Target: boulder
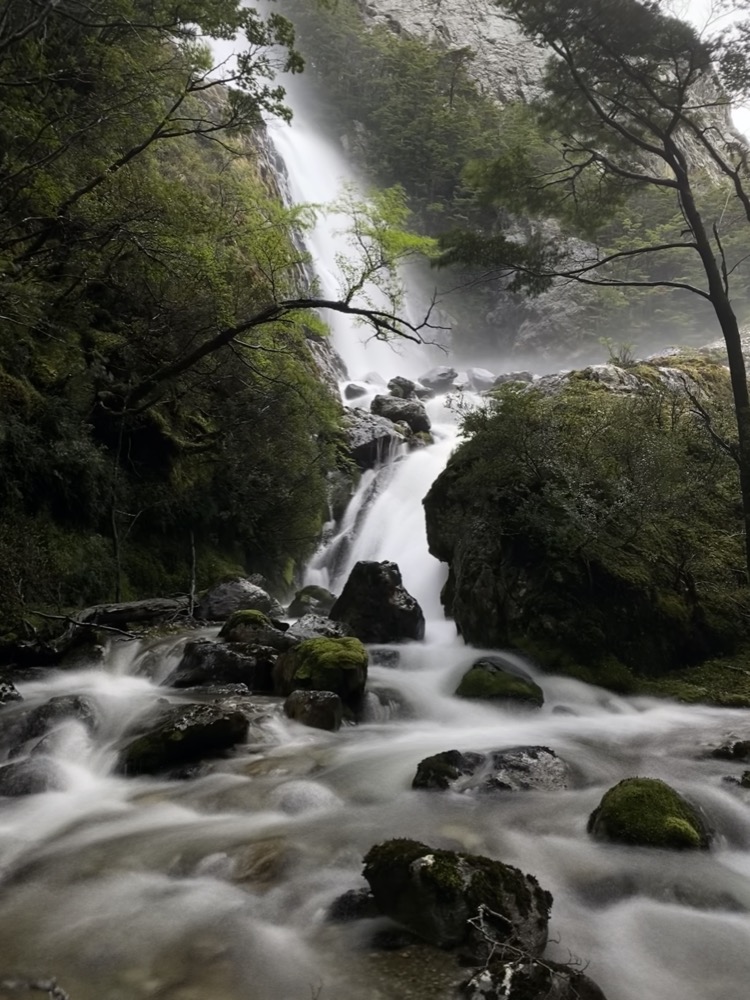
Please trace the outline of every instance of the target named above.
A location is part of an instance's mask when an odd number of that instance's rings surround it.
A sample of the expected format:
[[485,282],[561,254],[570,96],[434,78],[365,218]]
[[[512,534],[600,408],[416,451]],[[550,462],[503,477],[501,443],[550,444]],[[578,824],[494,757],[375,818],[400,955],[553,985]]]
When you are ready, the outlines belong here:
[[0,678],[0,706],[4,706],[13,702],[23,700],[22,697],[12,682],[4,678]]
[[0,796],[15,797],[41,793],[51,790],[58,790],[64,787],[54,760],[46,756],[38,755],[0,766]]
[[41,737],[58,725],[67,720],[76,720],[91,732],[96,731],[98,719],[93,702],[84,696],[76,695],[59,695],[32,710],[22,718],[19,728],[15,734],[16,751],[11,751],[11,756],[15,756],[22,745],[28,741]]
[[284,704],[284,712],[289,718],[312,728],[330,731],[337,731],[341,726],[343,719],[343,707],[341,699],[338,695],[330,691],[304,690],[299,689],[292,692],[287,698]]
[[347,624],[316,614],[306,614],[291,626],[286,633],[290,645],[312,638],[340,638],[350,636],[352,632]]
[[546,959],[542,962],[524,958],[513,962],[498,962],[494,961],[471,977],[461,988],[461,997],[465,1000],[606,1000],[605,996],[597,985],[583,973],[572,967],[556,963]]
[[750,760],[750,740],[731,740],[712,750],[712,756],[724,760],[732,760],[740,762],[744,762]]
[[387,418],[395,423],[403,423],[414,433],[430,433],[431,424],[423,403],[415,399],[405,399],[392,396],[376,395],[372,401],[371,406],[371,413]]
[[361,470],[374,468],[386,461],[403,443],[403,437],[390,420],[360,409],[348,410],[343,419],[344,431],[347,439],[349,454]]
[[365,385],[354,382],[348,382],[344,388],[343,393],[345,400],[352,400],[368,395],[370,389]]
[[437,366],[420,376],[419,381],[422,386],[433,391],[437,394],[444,394],[450,391],[454,388],[454,382],[458,375],[457,371],[451,367],[443,366]]
[[463,677],[455,693],[459,697],[481,700],[502,700],[520,703],[532,707],[542,707],[544,700],[543,690],[523,670],[510,661],[498,656],[489,655],[476,660]]
[[348,624],[358,638],[367,643],[390,643],[408,639],[419,640],[424,638],[425,626],[424,615],[418,603],[403,587],[400,571],[395,563],[387,561],[381,562],[361,561],[354,566],[340,596],[331,610],[331,617]]
[[549,748],[537,746],[526,746],[490,752],[486,754],[453,750],[433,755],[420,762],[412,784],[413,788],[480,792],[540,790],[544,791],[561,790],[568,787],[570,775],[568,766]]
[[264,613],[256,610],[243,610],[234,612],[227,620],[219,632],[219,638],[229,643],[256,644],[270,647],[282,651],[290,647],[294,643],[287,638],[286,628],[277,628]]
[[515,371],[517,372],[504,373],[497,376],[493,383],[493,387],[502,385],[513,382],[522,383],[531,383],[533,380],[533,376],[530,372],[524,371]]
[[659,779],[634,777],[625,779],[605,793],[599,805],[590,815],[587,830],[596,838],[634,845],[678,849],[707,849],[710,843],[710,833],[699,811],[667,784]]
[[296,592],[287,610],[288,617],[299,618],[309,613],[323,615],[327,615],[336,600],[336,596],[325,588],[314,585],[309,585]]
[[387,387],[393,397],[397,397],[405,400],[416,398],[415,393],[417,387],[414,382],[401,376],[396,376],[388,382]]
[[333,923],[346,923],[360,919],[370,919],[380,916],[371,893],[367,888],[349,890],[338,897],[330,904],[327,913],[327,920]]
[[474,367],[469,367],[466,372],[468,387],[475,392],[481,392],[491,389],[496,383],[497,376],[493,373],[486,369]]
[[127,744],[120,753],[119,770],[128,775],[154,774],[185,763],[221,754],[245,739],[249,726],[248,720],[242,712],[209,704],[189,704],[172,706],[164,710],[147,731]]
[[210,685],[242,684],[255,693],[269,693],[273,692],[272,671],[278,652],[272,648],[259,645],[232,645],[210,639],[205,638],[190,641],[184,646],[183,656],[175,668],[163,681],[164,686],[181,688]]
[[246,578],[238,577],[217,584],[208,590],[201,598],[195,610],[196,617],[210,621],[222,621],[228,619],[232,613],[241,610],[257,610],[272,618],[282,618],[284,612],[280,604],[263,589]]
[[367,679],[368,652],[357,638],[318,638],[305,640],[289,651],[279,656],[273,671],[274,688],[279,695],[287,696],[297,689],[330,692],[337,694],[345,705],[356,708],[360,704]]
[[430,944],[444,949],[466,944],[487,945],[484,936],[468,921],[480,917],[485,931],[497,942],[496,954],[501,954],[504,943],[537,956],[545,948],[552,896],[540,887],[535,878],[501,862],[481,856],[433,849],[422,843],[405,839],[396,839],[374,846],[365,857],[364,875],[369,884],[378,909]]

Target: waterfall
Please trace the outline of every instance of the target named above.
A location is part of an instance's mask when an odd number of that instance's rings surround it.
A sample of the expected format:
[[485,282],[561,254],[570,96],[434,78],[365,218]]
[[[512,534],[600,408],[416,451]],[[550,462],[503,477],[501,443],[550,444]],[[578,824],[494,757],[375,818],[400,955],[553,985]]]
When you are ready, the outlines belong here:
[[[357,558],[394,559],[430,621],[426,641],[392,648],[393,658],[370,665],[370,712],[363,723],[332,733],[306,728],[285,718],[278,698],[250,698],[251,733],[247,744],[181,780],[123,776],[113,769],[119,745],[156,700],[210,700],[211,694],[159,687],[188,639],[182,636],[111,645],[104,663],[86,663],[17,682],[25,700],[3,709],[7,734],[33,709],[58,696],[85,696],[96,722],[65,721],[43,740],[42,757],[56,765],[54,789],[0,802],[0,979],[55,976],[72,1000],[391,1000],[455,1000],[462,972],[453,955],[415,943],[398,950],[372,949],[372,939],[383,920],[331,924],[326,911],[343,892],[362,887],[362,858],[372,845],[392,837],[412,837],[431,845],[489,855],[533,874],[554,896],[548,958],[581,962],[611,1000],[745,1000],[750,963],[750,791],[722,779],[737,767],[708,753],[731,733],[748,735],[750,712],[618,696],[568,678],[530,672],[544,688],[545,705],[535,713],[464,701],[453,694],[464,671],[482,652],[465,646],[441,615],[438,596],[445,571],[427,552],[420,501],[457,440],[453,415],[430,403],[436,444],[397,459],[376,489],[366,475],[348,520],[349,546],[330,581],[339,584]],[[659,777],[678,786],[710,816],[716,837],[711,852],[679,853],[603,844],[588,838],[585,822],[607,788],[632,774]],[[449,749],[481,751],[525,745],[549,746],[568,762],[574,777],[568,790],[480,796],[414,790],[410,785],[420,760]],[[287,164],[294,196],[324,200],[324,184],[352,179],[345,162],[300,117],[291,129],[279,126],[272,131]],[[417,374],[431,365],[420,352],[396,352],[337,318],[333,336],[352,373]],[[323,284],[332,279],[337,243],[321,223],[309,244]],[[325,551],[316,572],[330,572]]]

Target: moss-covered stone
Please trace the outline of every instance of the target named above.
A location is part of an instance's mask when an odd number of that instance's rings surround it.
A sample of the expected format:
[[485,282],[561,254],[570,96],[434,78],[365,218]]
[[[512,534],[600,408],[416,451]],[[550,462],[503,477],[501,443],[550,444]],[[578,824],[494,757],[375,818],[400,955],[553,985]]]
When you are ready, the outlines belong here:
[[513,867],[482,856],[433,849],[422,843],[406,839],[395,839],[374,846],[365,857],[364,875],[368,882],[379,910],[427,941],[441,947],[452,947],[473,941],[477,932],[468,921],[482,913],[500,948],[503,943],[513,944],[532,954],[538,954],[546,944],[547,926],[552,899],[549,893],[541,889],[536,880]]
[[277,693],[285,696],[297,689],[324,691],[331,691],[339,695],[344,704],[354,707],[358,706],[364,692],[367,676],[368,654],[362,643],[357,638],[346,637],[342,638],[317,638],[305,640],[278,658],[274,671],[274,683]]
[[502,670],[487,670],[481,664],[471,668],[463,677],[455,693],[459,697],[480,700],[501,700],[521,702],[530,706],[541,707],[544,701],[543,691],[538,685],[529,679],[513,675]]
[[599,805],[590,816],[587,828],[595,837],[634,845],[678,849],[706,849],[710,842],[710,835],[700,813],[665,782],[657,779],[636,777],[625,779],[605,793]]

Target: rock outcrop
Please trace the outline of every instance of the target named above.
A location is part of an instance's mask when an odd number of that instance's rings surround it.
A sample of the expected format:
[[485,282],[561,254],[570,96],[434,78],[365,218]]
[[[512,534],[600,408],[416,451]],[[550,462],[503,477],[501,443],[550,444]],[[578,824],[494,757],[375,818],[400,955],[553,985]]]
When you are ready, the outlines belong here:
[[418,603],[404,588],[398,566],[392,562],[361,561],[354,566],[340,596],[330,612],[332,618],[346,623],[361,641],[369,643],[388,643],[411,639],[420,640],[424,638],[425,622],[423,613]]

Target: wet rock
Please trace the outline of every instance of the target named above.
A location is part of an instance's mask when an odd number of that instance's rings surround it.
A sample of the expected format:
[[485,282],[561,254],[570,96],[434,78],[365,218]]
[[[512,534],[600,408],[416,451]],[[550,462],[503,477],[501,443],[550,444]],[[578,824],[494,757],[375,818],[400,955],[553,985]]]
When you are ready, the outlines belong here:
[[504,373],[497,376],[494,381],[493,386],[499,386],[507,383],[514,382],[531,383],[533,380],[533,376],[530,372],[524,371],[515,371],[517,372]]
[[11,681],[0,677],[0,706],[23,700],[19,692]]
[[679,849],[707,849],[710,843],[710,833],[699,811],[667,784],[659,779],[634,777],[625,779],[605,793],[599,805],[590,815],[587,829],[595,838],[635,845]]
[[273,671],[274,686],[277,693],[287,697],[296,689],[331,692],[337,694],[345,705],[355,708],[360,704],[366,683],[368,658],[366,649],[357,638],[320,638],[305,640],[289,651],[279,656]]
[[376,905],[371,892],[366,888],[349,890],[338,897],[331,903],[326,916],[329,921],[335,923],[347,923],[355,920],[379,917],[380,913]]
[[196,617],[210,621],[223,621],[229,618],[232,613],[242,610],[257,610],[272,618],[282,618],[284,613],[281,605],[262,588],[246,578],[238,577],[215,585],[202,596],[196,608]]
[[431,424],[423,403],[415,399],[404,399],[392,396],[376,395],[371,404],[371,412],[379,416],[385,417],[395,423],[404,423],[414,433],[430,433]]
[[220,641],[205,638],[190,641],[185,645],[182,659],[164,681],[164,686],[179,688],[212,685],[243,684],[255,693],[269,693],[273,692],[272,673],[277,654],[276,650],[269,647],[249,645],[234,646]]
[[369,649],[370,660],[373,665],[394,669],[400,665],[401,654],[399,650],[386,647],[375,647]]
[[344,417],[344,430],[348,441],[349,453],[361,470],[374,468],[387,460],[403,443],[403,438],[391,421],[360,409],[355,409],[347,412]]
[[327,615],[336,600],[336,596],[325,588],[319,586],[311,585],[303,588],[297,592],[287,610],[289,617],[300,618],[307,614]]
[[243,610],[232,613],[223,626],[219,633],[219,638],[229,643],[262,645],[281,651],[289,648],[294,643],[288,639],[285,628],[277,628],[266,615],[256,610]]
[[78,721],[90,732],[96,731],[98,719],[94,705],[90,699],[79,695],[60,695],[37,707],[24,716],[15,737],[18,746],[30,740],[39,738],[64,721],[72,719]]
[[495,751],[485,754],[452,750],[429,757],[419,763],[412,787],[427,789],[452,789],[459,792],[474,791],[482,792],[540,790],[544,791],[561,790],[568,787],[570,775],[568,766],[549,748],[538,746],[527,746]]
[[345,400],[353,400],[367,395],[370,391],[369,387],[355,382],[349,382],[344,388],[343,393]]
[[202,704],[175,705],[160,713],[160,718],[149,730],[126,745],[120,753],[119,771],[131,775],[154,774],[173,767],[206,757],[220,755],[245,739],[249,726],[248,720],[242,712],[215,705]]
[[491,389],[496,383],[497,376],[493,373],[486,369],[480,368],[472,367],[467,369],[466,376],[469,388],[475,392],[481,392]]
[[396,839],[375,846],[366,854],[364,872],[379,910],[431,944],[444,948],[467,944],[478,950],[486,949],[485,937],[468,921],[480,917],[484,929],[497,943],[497,953],[501,954],[505,943],[532,955],[540,954],[546,944],[551,895],[540,887],[535,878],[515,868],[482,856],[433,849],[413,840]]
[[286,634],[290,641],[290,645],[312,638],[339,638],[351,636],[351,628],[345,624],[317,614],[306,614],[288,629]]
[[506,963],[494,962],[474,975],[461,987],[460,996],[466,1000],[606,1000],[605,995],[593,981],[576,969],[546,960],[542,962],[525,959]]
[[450,391],[455,387],[454,382],[459,373],[453,368],[445,366],[437,366],[419,377],[419,381],[422,385],[438,394],[444,394]]
[[459,697],[483,700],[502,700],[516,702],[532,707],[541,707],[544,702],[543,691],[523,669],[500,656],[485,656],[474,662],[462,679],[455,693]]
[[731,740],[714,749],[711,753],[713,757],[725,760],[732,760],[742,762],[750,761],[750,740],[743,740],[731,741]]
[[389,381],[387,386],[392,396],[406,400],[415,398],[415,391],[417,387],[414,382],[401,376],[396,376]]
[[379,562],[361,561],[354,566],[341,594],[331,611],[331,617],[347,623],[358,638],[367,643],[389,643],[409,639],[420,640],[424,638],[425,626],[424,616],[418,603],[404,588],[398,566],[392,562]]
[[52,790],[59,790],[64,786],[54,761],[48,757],[39,755],[20,760],[0,767],[0,796],[14,797],[40,793]]
[[338,731],[343,721],[343,705],[340,696],[331,691],[315,691],[295,690],[287,698],[284,704],[284,712],[291,719],[309,727],[329,731]]

